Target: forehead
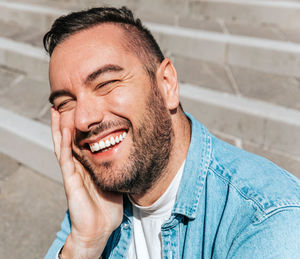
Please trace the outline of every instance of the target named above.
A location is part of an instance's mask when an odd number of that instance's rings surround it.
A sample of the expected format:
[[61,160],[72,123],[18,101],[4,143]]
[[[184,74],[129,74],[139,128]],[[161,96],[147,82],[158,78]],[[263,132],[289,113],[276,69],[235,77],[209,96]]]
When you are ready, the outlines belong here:
[[119,26],[112,24],[100,24],[86,30],[80,31],[72,35],[56,46],[52,54],[50,61],[49,74],[51,87],[56,78],[64,78],[69,73],[74,73],[75,69],[76,69],[77,76],[84,76],[92,71],[97,67],[109,64],[116,64],[122,67],[130,66],[139,62],[138,58],[125,47],[125,37],[124,32]]

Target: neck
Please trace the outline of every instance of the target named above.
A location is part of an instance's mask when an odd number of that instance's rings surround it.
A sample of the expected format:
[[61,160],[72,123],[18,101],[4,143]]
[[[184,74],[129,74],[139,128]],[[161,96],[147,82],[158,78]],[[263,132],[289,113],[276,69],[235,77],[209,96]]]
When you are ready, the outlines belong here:
[[131,195],[131,199],[137,204],[141,206],[148,206],[152,205],[155,201],[159,199],[167,189],[173,180],[179,170],[187,155],[190,142],[191,131],[191,127],[188,118],[181,111],[180,114],[173,115],[177,117],[172,118],[173,123],[174,135],[174,140],[168,164],[161,176],[149,190],[145,193],[141,194],[137,194]]

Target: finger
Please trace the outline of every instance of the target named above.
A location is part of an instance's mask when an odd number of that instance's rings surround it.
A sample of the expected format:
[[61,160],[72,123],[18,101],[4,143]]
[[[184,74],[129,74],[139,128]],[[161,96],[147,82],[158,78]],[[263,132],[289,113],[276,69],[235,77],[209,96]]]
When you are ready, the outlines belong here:
[[64,127],[62,134],[61,144],[60,149],[60,164],[62,171],[64,182],[67,183],[69,178],[74,174],[75,170],[75,167],[73,159],[71,144],[71,134],[69,129],[65,128]]
[[51,126],[52,138],[54,146],[54,150],[57,158],[59,161],[60,157],[60,153],[61,139],[62,138],[60,130],[60,117],[58,111],[56,111],[52,106],[51,108]]
[[86,177],[88,174],[85,169],[84,169],[82,164],[73,156],[73,161],[75,166],[76,172],[78,172],[85,183],[86,180]]

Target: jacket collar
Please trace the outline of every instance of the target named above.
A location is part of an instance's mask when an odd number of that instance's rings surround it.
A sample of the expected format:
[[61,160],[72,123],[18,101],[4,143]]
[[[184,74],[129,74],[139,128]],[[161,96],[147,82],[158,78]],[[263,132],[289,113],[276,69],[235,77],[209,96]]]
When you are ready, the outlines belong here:
[[192,116],[186,112],[186,114],[191,123],[192,132],[191,136],[191,140],[185,165],[183,174],[179,188],[176,202],[172,211],[173,214],[181,214],[193,220],[196,216],[197,210],[202,191],[203,191],[205,181],[209,165],[211,161],[211,137],[207,129]]

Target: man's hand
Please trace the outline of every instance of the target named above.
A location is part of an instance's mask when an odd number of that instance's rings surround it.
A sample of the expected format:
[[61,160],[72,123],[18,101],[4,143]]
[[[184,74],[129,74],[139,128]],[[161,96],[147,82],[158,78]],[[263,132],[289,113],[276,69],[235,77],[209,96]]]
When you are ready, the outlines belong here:
[[51,110],[52,134],[54,145],[56,155],[60,165],[69,209],[71,224],[71,232],[67,239],[62,252],[62,258],[98,258],[102,253],[110,234],[119,226],[122,220],[123,212],[122,195],[113,193],[103,192],[96,187],[90,176],[79,161],[72,156],[72,148],[71,133],[68,128],[63,128],[61,133],[60,126],[60,115],[53,107]]

